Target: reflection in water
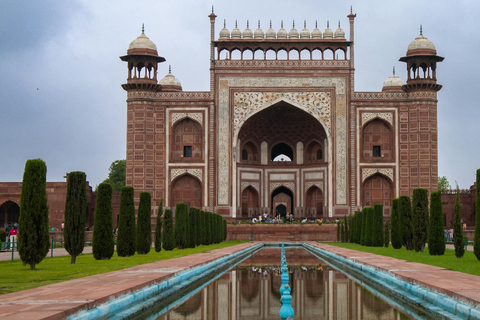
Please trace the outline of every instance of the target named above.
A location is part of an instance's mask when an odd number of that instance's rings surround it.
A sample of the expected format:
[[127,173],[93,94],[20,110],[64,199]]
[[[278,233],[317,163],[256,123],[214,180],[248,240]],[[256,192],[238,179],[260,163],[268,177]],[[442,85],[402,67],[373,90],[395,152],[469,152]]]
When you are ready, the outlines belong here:
[[[280,249],[263,249],[253,257],[246,260],[203,289],[177,308],[157,318],[163,320],[187,319],[192,320],[256,320],[279,319],[279,311],[281,306],[279,289],[281,284],[280,263]],[[287,249],[286,253],[289,266],[292,306],[295,311],[295,320],[326,319],[407,319],[408,317],[354,282],[340,272],[333,269],[326,264],[303,249]]]

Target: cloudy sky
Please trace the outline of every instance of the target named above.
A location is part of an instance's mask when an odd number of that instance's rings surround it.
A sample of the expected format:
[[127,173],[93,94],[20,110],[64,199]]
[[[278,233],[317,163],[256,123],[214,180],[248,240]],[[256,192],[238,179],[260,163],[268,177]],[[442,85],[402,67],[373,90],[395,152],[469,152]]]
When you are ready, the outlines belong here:
[[126,82],[127,68],[118,56],[124,55],[130,42],[138,36],[144,22],[146,35],[156,43],[160,55],[168,60],[159,67],[159,78],[168,72],[169,63],[174,75],[180,80],[185,91],[206,91],[209,87],[209,47],[210,25],[208,16],[214,4],[217,17],[216,32],[217,37],[225,19],[231,31],[237,18],[239,28],[243,31],[249,19],[251,29],[255,30],[259,19],[265,32],[271,19],[275,30],[279,30],[281,19],[288,31],[294,19],[299,30],[306,19],[309,30],[313,29],[316,19],[322,32],[328,19],[333,30],[339,21],[348,36],[348,15],[351,4],[357,16],[355,23],[356,91],[380,91],[384,80],[390,76],[395,65],[397,75],[406,80],[406,66],[397,60],[405,55],[408,45],[419,33],[419,25],[423,24],[423,34],[435,43],[439,55],[446,57],[437,70],[438,82],[444,86],[438,95],[439,159],[439,175],[447,177],[453,187],[456,180],[461,188],[467,188],[474,183],[476,169],[480,168],[480,113],[479,64],[480,40],[479,26],[480,6],[478,0],[390,0],[311,1],[251,0],[234,1],[226,0],[150,0],[82,1],[44,0],[40,1],[2,0],[0,4],[0,59],[2,67],[0,82],[0,181],[21,181],[26,159],[42,158],[48,166],[47,181],[62,181],[66,172],[77,170],[85,171],[91,186],[95,186],[107,177],[110,164],[115,160],[125,158],[126,132],[126,93],[120,85]]

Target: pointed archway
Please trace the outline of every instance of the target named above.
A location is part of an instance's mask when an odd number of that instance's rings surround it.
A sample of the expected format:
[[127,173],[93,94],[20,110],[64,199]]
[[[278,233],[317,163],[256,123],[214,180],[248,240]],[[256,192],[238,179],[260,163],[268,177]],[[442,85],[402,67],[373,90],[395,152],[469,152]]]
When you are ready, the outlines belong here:
[[271,211],[273,216],[280,215],[283,219],[287,213],[293,213],[294,203],[294,196],[292,191],[284,186],[280,186],[273,191],[271,195]]
[[3,203],[0,207],[0,226],[5,227],[10,223],[18,223],[19,217],[20,208],[19,208],[18,204],[12,201],[8,200]]
[[241,209],[242,214],[241,218],[247,218],[258,217],[259,215],[259,197],[258,192],[251,186],[249,186],[243,190],[242,195]]
[[394,192],[393,188],[393,184],[391,180],[381,174],[378,173],[374,175],[367,178],[363,184],[363,194],[362,205],[365,207],[372,206],[377,203],[383,204],[384,208],[384,213],[388,216],[391,212],[392,201]]
[[316,186],[312,186],[307,190],[306,197],[306,207],[305,214],[306,212],[306,217],[311,218],[322,218],[323,214],[324,198],[322,190]]
[[181,202],[185,203],[190,207],[202,208],[202,187],[199,181],[194,177],[188,174],[185,174],[175,179],[172,183],[171,201],[170,206],[175,207],[177,203]]

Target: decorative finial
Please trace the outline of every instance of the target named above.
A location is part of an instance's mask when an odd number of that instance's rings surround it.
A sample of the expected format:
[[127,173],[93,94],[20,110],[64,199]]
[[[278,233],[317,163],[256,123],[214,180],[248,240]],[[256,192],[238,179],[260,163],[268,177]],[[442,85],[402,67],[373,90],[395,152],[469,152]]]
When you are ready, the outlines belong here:
[[226,28],[226,19],[224,19],[224,28]]
[[304,29],[306,29],[306,20],[304,20]]
[[422,25],[420,25],[420,35],[423,35]]
[[295,21],[293,19],[293,29],[295,29]]
[[272,21],[270,19],[270,30],[272,27]]
[[283,20],[281,20],[281,28],[283,28]]
[[340,20],[338,23],[338,27],[340,30]]
[[142,34],[144,34],[144,23],[142,23]]
[[315,24],[315,28],[318,28],[317,21],[316,19]]
[[393,66],[393,75],[395,75],[395,66]]
[[327,28],[329,28],[329,20],[327,20]]
[[212,13],[214,13],[214,6],[212,4]]
[[235,28],[237,28],[237,20],[235,20]]
[[258,20],[258,29],[260,29],[260,20]]
[[247,28],[249,28],[249,20],[247,20]]
[[169,65],[169,74],[171,74],[171,65]]
[[350,10],[351,15],[353,13],[353,9],[351,5]]

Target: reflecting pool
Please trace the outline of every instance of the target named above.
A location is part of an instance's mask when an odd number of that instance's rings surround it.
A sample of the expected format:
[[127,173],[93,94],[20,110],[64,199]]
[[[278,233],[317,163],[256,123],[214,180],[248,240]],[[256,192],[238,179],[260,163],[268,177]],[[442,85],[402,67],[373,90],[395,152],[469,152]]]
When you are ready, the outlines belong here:
[[[187,300],[162,314],[165,309],[161,304],[139,317],[143,319],[154,319],[167,320],[181,319],[222,320],[279,319],[279,311],[281,306],[279,289],[281,285],[280,262],[281,249],[273,248],[266,248],[258,252],[252,257],[245,260],[213,282],[201,289]],[[408,319],[411,317],[382,300],[340,272],[332,268],[325,262],[319,259],[303,249],[286,248],[286,254],[289,271],[292,302],[296,320],[325,319]]]

